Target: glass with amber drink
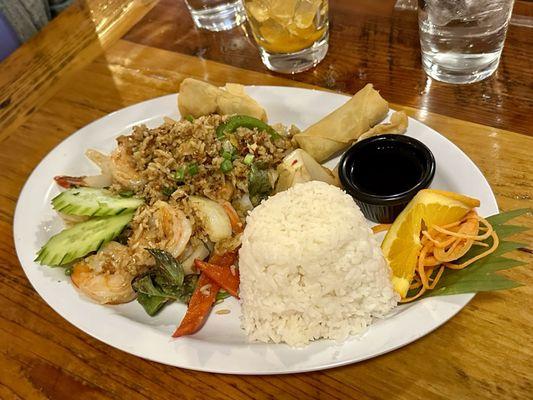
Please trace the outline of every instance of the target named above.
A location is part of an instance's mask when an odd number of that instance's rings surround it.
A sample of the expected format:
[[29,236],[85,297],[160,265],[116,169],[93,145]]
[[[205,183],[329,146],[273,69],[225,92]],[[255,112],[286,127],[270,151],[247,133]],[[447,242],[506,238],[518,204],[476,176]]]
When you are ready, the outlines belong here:
[[251,30],[258,46],[262,60],[266,67],[274,71],[284,73],[296,73],[304,71],[317,65],[326,55],[328,48],[328,0],[243,0]]

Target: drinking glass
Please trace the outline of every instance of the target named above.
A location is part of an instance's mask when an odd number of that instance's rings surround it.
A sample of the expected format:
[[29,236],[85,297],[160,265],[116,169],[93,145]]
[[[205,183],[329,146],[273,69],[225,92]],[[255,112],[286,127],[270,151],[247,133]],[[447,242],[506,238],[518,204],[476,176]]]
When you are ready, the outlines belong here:
[[267,68],[274,71],[284,73],[297,73],[316,66],[326,55],[328,48],[328,0],[244,0],[244,4],[248,17],[250,27],[259,49],[262,60]]
[[239,25],[246,20],[246,15],[241,0],[184,0],[189,9],[193,20],[195,24],[198,28],[206,29],[212,31],[222,31],[229,30]]
[[497,69],[505,40],[508,24],[511,16],[514,0],[419,0],[419,27],[423,69],[428,75],[437,80],[449,83],[456,83],[460,84],[477,82],[488,77]]

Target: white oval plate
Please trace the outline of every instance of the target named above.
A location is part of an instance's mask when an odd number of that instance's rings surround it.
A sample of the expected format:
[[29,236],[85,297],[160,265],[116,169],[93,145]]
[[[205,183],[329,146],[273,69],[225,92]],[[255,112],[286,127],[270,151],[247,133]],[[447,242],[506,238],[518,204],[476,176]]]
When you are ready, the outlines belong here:
[[[156,317],[149,317],[137,302],[116,306],[103,306],[95,304],[78,293],[60,268],[50,268],[33,263],[36,252],[47,239],[62,228],[61,222],[51,208],[50,201],[60,191],[52,178],[56,175],[80,175],[97,173],[96,168],[83,156],[87,147],[109,152],[115,145],[114,138],[129,131],[133,125],[144,123],[151,127],[159,126],[164,116],[178,117],[175,95],[168,95],[131,106],[110,114],[84,127],[63,141],[44,158],[30,176],[19,197],[14,220],[14,235],[17,253],[25,273],[36,290],[50,306],[72,324],[92,336],[114,347],[144,358],[179,367],[210,372],[242,374],[278,374],[319,370],[361,361],[393,350],[412,342],[437,328],[462,309],[473,298],[472,294],[430,298],[397,308],[388,318],[375,321],[365,333],[341,343],[323,340],[317,341],[304,348],[295,349],[283,344],[248,343],[239,325],[240,307],[236,300],[228,299],[214,309],[231,309],[231,314],[219,315],[213,312],[200,332],[192,336],[176,339],[169,337],[187,309],[184,305],[175,303],[168,306]],[[461,193],[481,199],[480,214],[487,216],[498,212],[496,200],[487,181],[472,161],[457,147],[438,133],[414,119],[410,119],[407,134],[424,142],[436,156],[437,168],[432,187]],[[280,122],[304,128],[343,104],[349,98],[343,95],[297,88],[256,86],[247,88],[247,92],[267,109],[270,122]]]

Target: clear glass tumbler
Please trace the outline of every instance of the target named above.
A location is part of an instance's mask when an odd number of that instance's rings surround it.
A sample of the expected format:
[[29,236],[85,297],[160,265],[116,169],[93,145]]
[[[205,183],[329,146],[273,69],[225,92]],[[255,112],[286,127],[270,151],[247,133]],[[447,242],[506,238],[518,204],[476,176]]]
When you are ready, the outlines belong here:
[[274,71],[284,73],[298,73],[316,66],[326,55],[328,48],[328,0],[243,0],[252,32],[258,46],[262,60],[266,67]]
[[419,27],[423,69],[428,75],[437,80],[449,83],[463,84],[476,82],[487,78],[497,69],[504,44],[508,25],[512,12],[514,0],[419,0]]
[[222,31],[229,30],[239,25],[246,20],[246,15],[241,0],[184,0],[189,9],[193,20],[195,24],[198,28],[205,29],[212,31]]

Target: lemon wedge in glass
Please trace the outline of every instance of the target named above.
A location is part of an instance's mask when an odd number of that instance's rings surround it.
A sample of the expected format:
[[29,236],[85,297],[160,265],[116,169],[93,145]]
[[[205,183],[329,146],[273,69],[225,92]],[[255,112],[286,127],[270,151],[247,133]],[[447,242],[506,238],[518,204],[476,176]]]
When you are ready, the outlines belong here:
[[392,282],[395,290],[405,299],[414,275],[418,257],[422,247],[420,237],[422,229],[428,229],[434,225],[443,226],[459,220],[474,208],[479,206],[479,200],[455,193],[440,190],[426,189],[420,191],[409,203],[392,224],[382,243],[382,248],[384,255],[388,262],[393,274]]

